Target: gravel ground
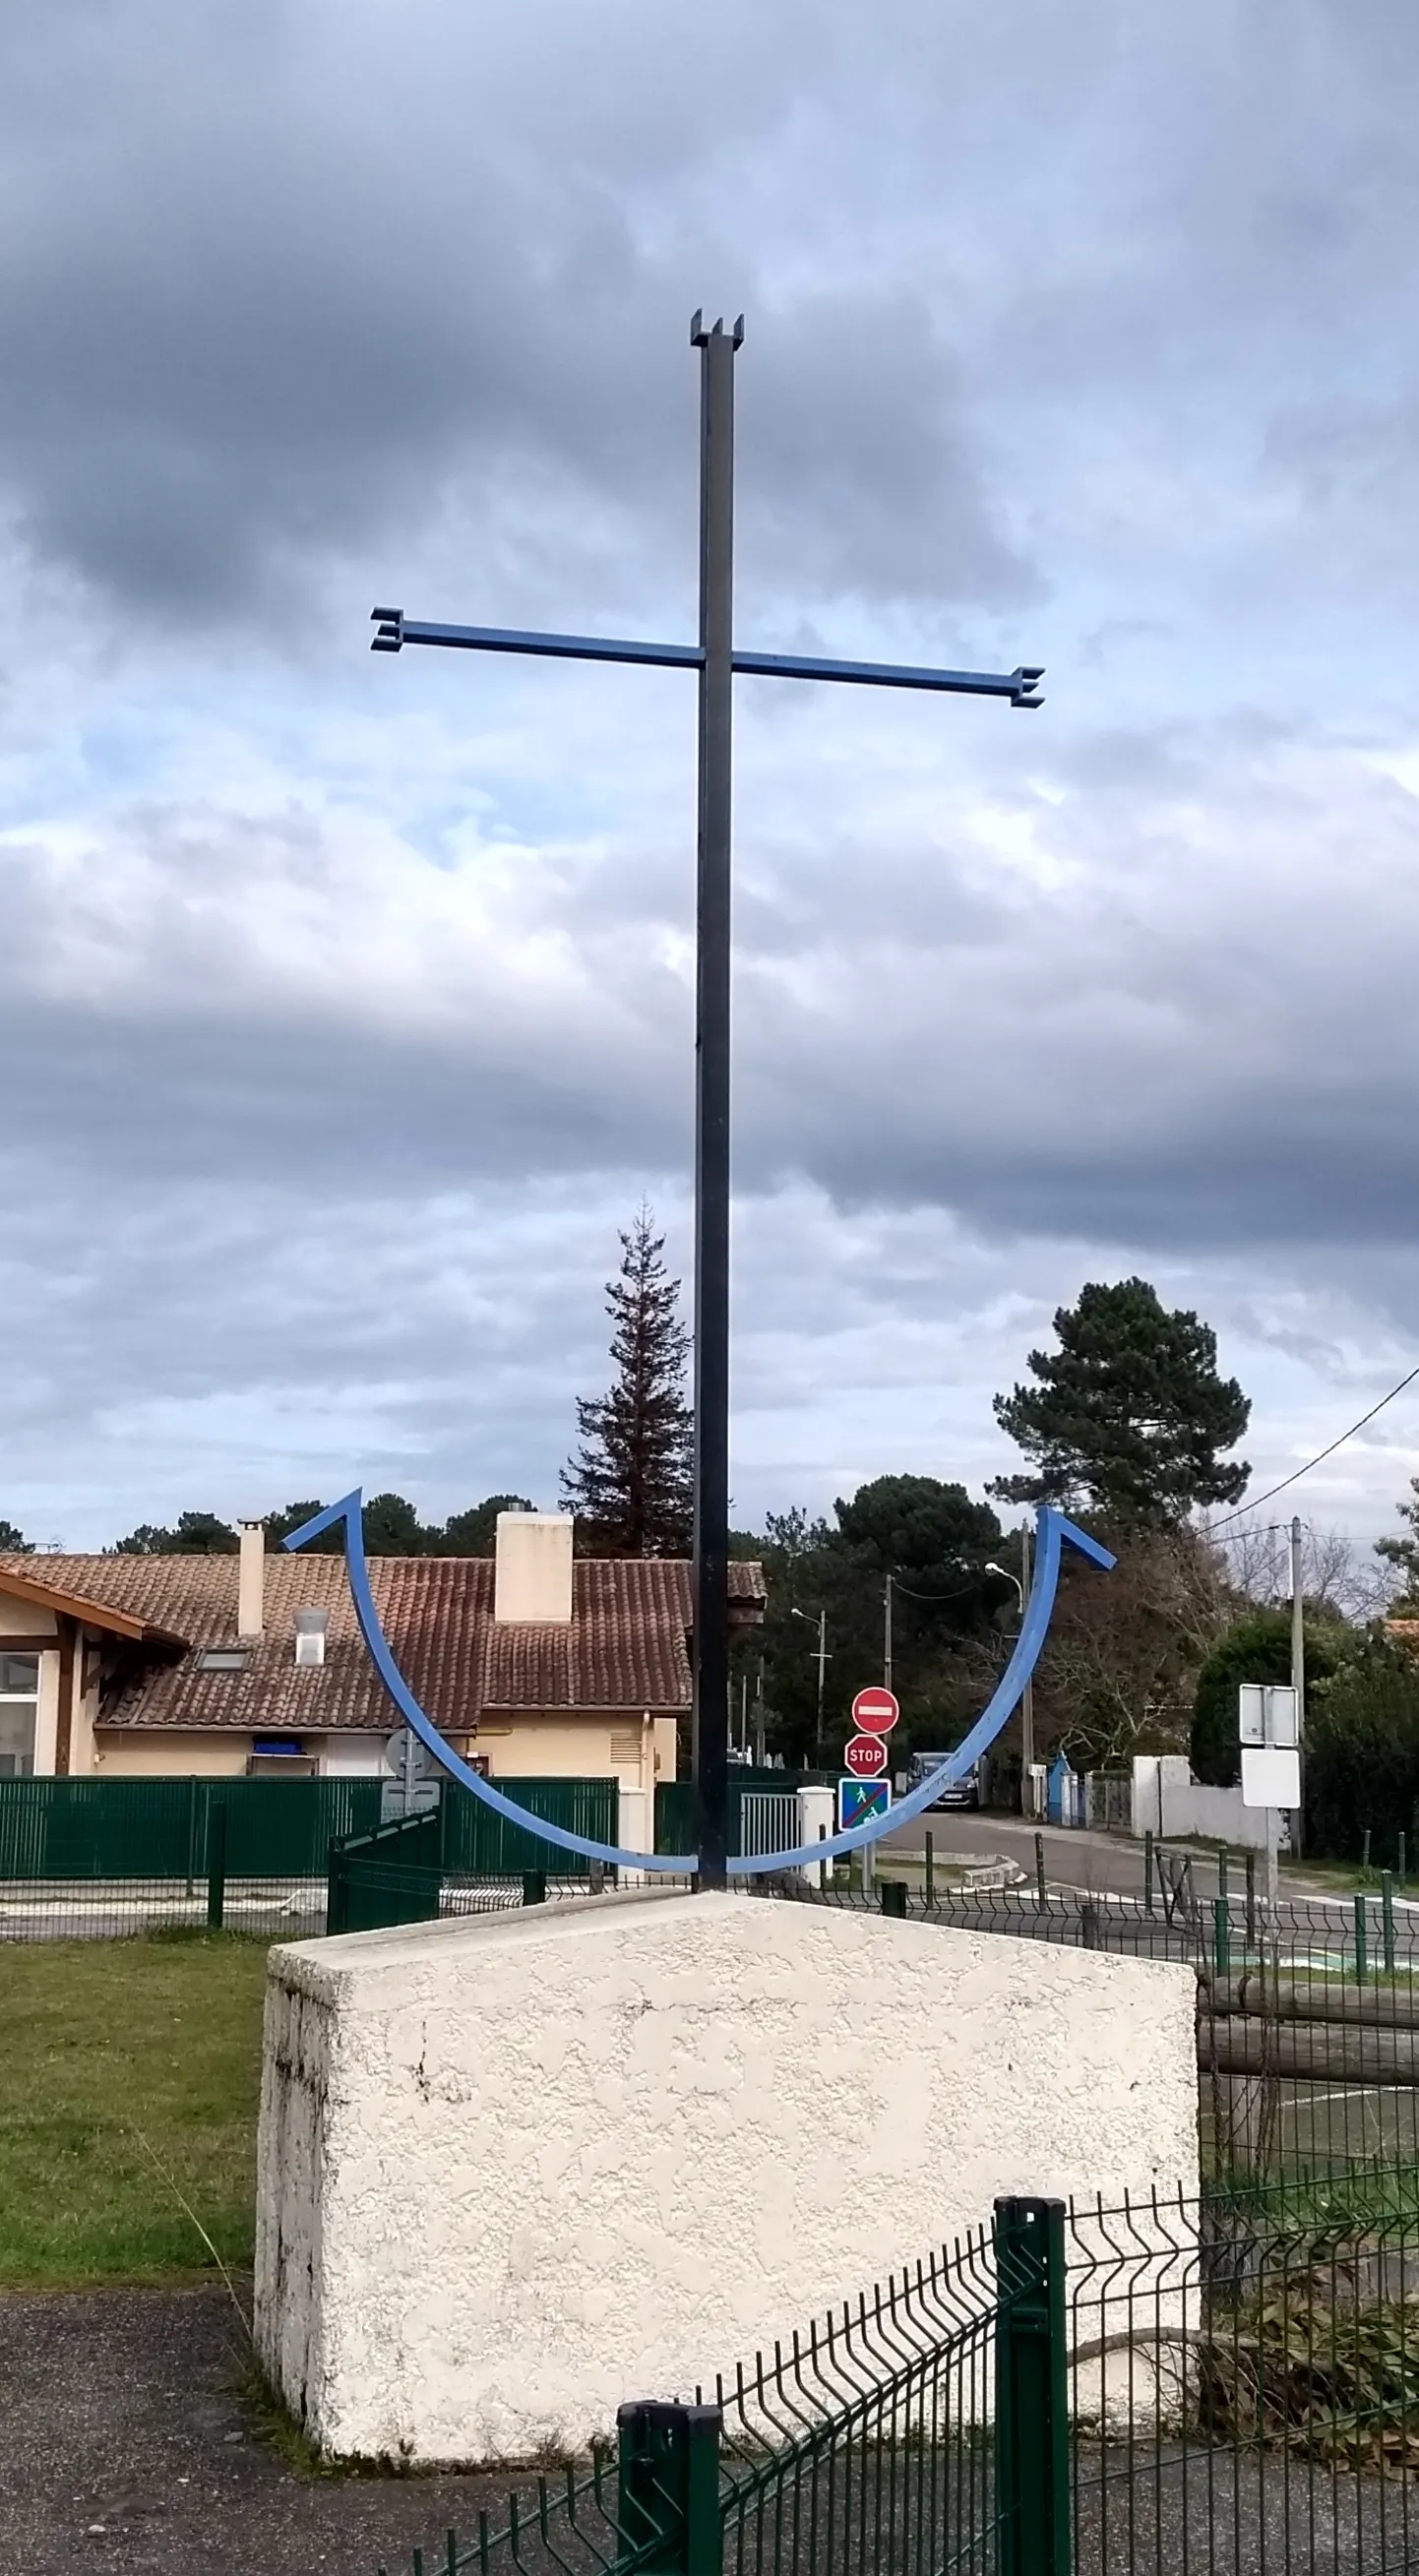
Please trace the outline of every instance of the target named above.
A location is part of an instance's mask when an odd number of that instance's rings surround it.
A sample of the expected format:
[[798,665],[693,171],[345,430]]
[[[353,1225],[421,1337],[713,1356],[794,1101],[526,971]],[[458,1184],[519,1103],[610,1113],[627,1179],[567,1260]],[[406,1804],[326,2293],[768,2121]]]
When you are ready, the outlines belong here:
[[125,2291],[0,2297],[0,2566],[7,2576],[298,2576],[374,2576],[382,2564],[404,2576],[416,2544],[437,2564],[448,2526],[475,2531],[477,2510],[507,2494],[508,2477],[337,2478],[302,2475],[253,2426],[238,2395],[246,2347],[226,2294],[205,2287],[187,2292]]
[[[302,2474],[255,2427],[240,2401],[245,2342],[225,2294],[205,2287],[185,2293],[126,2291],[0,2298],[0,2568],[5,2576],[361,2576],[409,2576],[416,2545],[431,2572],[443,2566],[443,2534],[452,2525],[472,2540],[480,2506],[496,2512],[514,2481],[502,2476],[337,2477]],[[1133,2459],[1081,2447],[1073,2552],[1082,2576],[1395,2576],[1419,2563],[1419,2511],[1410,2480],[1353,2480],[1298,2462],[1144,2446]],[[877,2576],[912,2576],[920,2561],[901,2514],[877,2514],[875,2484],[883,2464],[874,2454],[867,2477],[840,2462],[834,2474],[838,2524],[885,2536],[858,2559],[834,2553],[836,2565],[876,2566]],[[809,2548],[813,2517],[800,2511],[771,2545],[786,2576],[818,2576],[829,2554]],[[728,2567],[757,2564],[757,2518],[729,2536]],[[533,2531],[521,2561],[529,2576],[556,2576]],[[897,2494],[925,2512],[919,2457]],[[946,2524],[966,2501],[953,2493],[940,2499]],[[968,2515],[984,2523],[984,2487]]]

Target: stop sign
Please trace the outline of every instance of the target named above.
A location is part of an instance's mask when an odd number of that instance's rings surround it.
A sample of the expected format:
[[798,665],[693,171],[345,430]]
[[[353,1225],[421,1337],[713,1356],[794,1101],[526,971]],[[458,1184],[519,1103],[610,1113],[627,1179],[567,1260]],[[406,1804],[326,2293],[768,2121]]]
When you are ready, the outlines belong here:
[[887,1747],[879,1735],[860,1734],[850,1739],[845,1748],[844,1760],[847,1771],[857,1778],[879,1777],[886,1772],[888,1761]]
[[861,1733],[885,1736],[898,1722],[899,1708],[895,1695],[882,1685],[861,1690],[854,1699],[851,1712],[854,1723]]

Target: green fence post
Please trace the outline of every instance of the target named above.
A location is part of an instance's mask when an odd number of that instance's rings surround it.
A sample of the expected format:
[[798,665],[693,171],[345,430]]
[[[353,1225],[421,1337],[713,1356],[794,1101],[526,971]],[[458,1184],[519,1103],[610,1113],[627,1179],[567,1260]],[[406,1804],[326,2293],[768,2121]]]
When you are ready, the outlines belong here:
[[1154,1837],[1151,1829],[1144,1831],[1144,1911],[1150,1915],[1154,1913]]
[[190,1900],[195,1892],[195,1881],[197,1866],[197,1779],[194,1775],[189,1777],[188,1789],[187,1852],[187,1877],[186,1894]]
[[995,2379],[995,2496],[996,2576],[1070,2576],[1071,2552],[1065,2280],[1064,2203],[1037,2199],[1002,2199],[995,2202],[994,2237],[997,2280]]
[[1397,1872],[1400,1885],[1403,1889],[1406,1877],[1407,1850],[1406,1849],[1406,1834],[1401,1830],[1398,1835],[1398,1853]]
[[545,1903],[547,1896],[547,1873],[543,1870],[527,1870],[522,1873],[523,1901],[524,1906]]
[[934,1880],[934,1840],[931,1831],[926,1831],[924,1838],[925,1865],[924,1876],[924,1896],[926,1908],[930,1911],[934,1906],[935,1897]]
[[207,1816],[206,1851],[207,1879],[207,1922],[209,1930],[223,1928],[225,1894],[227,1807],[224,1802],[209,1806]]
[[1386,1975],[1395,1974],[1396,1958],[1394,1911],[1394,1889],[1393,1874],[1387,1870],[1381,1873],[1382,1934],[1384,1967]]
[[719,2476],[722,2419],[720,2407],[637,2400],[618,2409],[618,2523],[621,2559],[630,2559],[645,2576],[720,2576],[723,2553]]
[[903,1920],[907,1914],[907,1886],[904,1880],[882,1880],[880,1884],[880,1910],[884,1916]]
[[1256,1901],[1256,1850],[1248,1850],[1245,1857],[1245,1938],[1248,1949],[1255,1946],[1257,1934]]
[[1357,1893],[1354,1900],[1355,1928],[1355,1972],[1357,1985],[1366,1982],[1368,1972],[1366,1899],[1363,1893]]
[[1228,1875],[1230,1855],[1229,1847],[1224,1843],[1219,1846],[1217,1860],[1217,1887],[1218,1901],[1225,1905],[1228,1900]]
[[1047,1908],[1047,1894],[1045,1872],[1044,1841],[1042,1833],[1036,1832],[1034,1837],[1035,1851],[1037,1907],[1042,1911]]
[[1363,1832],[1362,1845],[1362,1872],[1368,1874],[1371,1866],[1372,1828],[1366,1827]]
[[1214,1966],[1216,1977],[1224,1980],[1230,1972],[1230,1931],[1228,1906],[1225,1897],[1219,1896],[1214,1902]]

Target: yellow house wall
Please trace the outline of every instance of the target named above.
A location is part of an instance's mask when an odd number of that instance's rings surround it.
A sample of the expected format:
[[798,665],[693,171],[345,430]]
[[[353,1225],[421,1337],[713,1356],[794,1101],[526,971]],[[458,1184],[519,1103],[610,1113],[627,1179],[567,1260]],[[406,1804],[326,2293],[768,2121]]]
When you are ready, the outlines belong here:
[[[490,1777],[617,1777],[626,1787],[649,1787],[675,1778],[677,1731],[674,1718],[657,1718],[646,1724],[640,1711],[601,1712],[579,1717],[562,1712],[520,1713],[485,1716],[471,1742],[474,1753],[488,1757]],[[621,1747],[633,1734],[637,1744],[635,1759],[628,1759]]]
[[96,1768],[94,1731],[98,1705],[98,1686],[96,1678],[88,1690],[80,1696],[79,1675],[82,1669],[83,1647],[82,1641],[76,1653],[75,1678],[75,1695],[72,1714],[70,1748],[70,1770],[72,1776],[90,1776]]
[[244,1777],[253,1739],[244,1731],[98,1728],[95,1739],[95,1768],[101,1777]]
[[35,1777],[53,1776],[57,1742],[59,1697],[59,1654],[57,1649],[40,1654],[39,1688],[34,1759]]
[[[455,1748],[487,1757],[491,1777],[616,1777],[625,1788],[648,1788],[676,1777],[677,1728],[674,1718],[656,1718],[646,1725],[639,1712],[607,1712],[581,1718],[550,1712],[490,1718],[473,1737],[455,1736]],[[94,1727],[92,1699],[82,1719],[75,1715],[73,1771],[125,1777],[231,1777],[245,1774],[253,1738],[244,1731]],[[357,1740],[349,1735],[328,1738],[331,1761],[321,1760],[321,1770],[349,1769]],[[372,1730],[367,1737],[370,1770],[377,1766],[384,1736]],[[634,1733],[638,1747],[634,1762],[623,1757],[620,1744]],[[42,1664],[55,1666],[50,1702],[57,1703],[57,1656],[45,1656]],[[322,1737],[308,1731],[304,1739],[310,1752],[321,1754]],[[40,1729],[44,1727],[43,1684]]]
[[0,1634],[33,1636],[39,1639],[56,1637],[54,1614],[46,1607],[20,1598],[0,1588]]

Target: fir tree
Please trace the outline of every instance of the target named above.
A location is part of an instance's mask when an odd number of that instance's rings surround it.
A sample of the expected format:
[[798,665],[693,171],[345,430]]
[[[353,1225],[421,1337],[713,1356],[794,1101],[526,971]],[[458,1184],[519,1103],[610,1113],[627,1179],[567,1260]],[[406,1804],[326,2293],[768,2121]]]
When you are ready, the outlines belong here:
[[607,1311],[613,1322],[611,1357],[616,1374],[611,1390],[603,1398],[577,1401],[579,1449],[561,1476],[563,1495],[577,1515],[579,1543],[589,1553],[601,1555],[679,1556],[689,1554],[692,1542],[692,1414],[684,1392],[690,1333],[680,1318],[680,1284],[667,1276],[663,1260],[664,1238],[654,1235],[651,1212],[643,1203],[630,1230],[620,1235],[623,1254],[619,1279],[606,1284]]

